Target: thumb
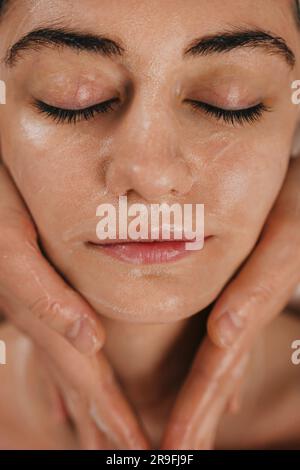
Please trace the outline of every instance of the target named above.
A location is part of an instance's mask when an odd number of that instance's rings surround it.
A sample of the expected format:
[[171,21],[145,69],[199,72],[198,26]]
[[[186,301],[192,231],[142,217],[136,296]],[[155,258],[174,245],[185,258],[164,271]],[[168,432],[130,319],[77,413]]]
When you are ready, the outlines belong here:
[[36,230],[30,216],[5,168],[0,163],[0,308],[9,317],[12,322],[27,331],[30,326],[26,313],[42,321],[51,329],[62,335],[77,349],[82,353],[91,354],[98,350],[104,342],[104,331],[98,319],[96,314],[84,299],[68,286],[43,255],[38,246]]
[[265,233],[251,256],[237,276],[228,286],[218,300],[208,320],[208,333],[213,342],[220,347],[230,347],[241,337],[255,331],[264,326],[280,313],[288,302],[300,278],[300,229],[289,223],[280,223],[276,231],[274,226]]

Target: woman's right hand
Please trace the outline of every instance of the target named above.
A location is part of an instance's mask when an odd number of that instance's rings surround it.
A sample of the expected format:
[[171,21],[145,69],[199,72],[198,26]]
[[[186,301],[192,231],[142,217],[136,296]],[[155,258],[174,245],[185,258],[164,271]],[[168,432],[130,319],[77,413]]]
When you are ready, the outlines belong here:
[[[85,300],[68,286],[42,254],[39,248],[37,232],[29,214],[5,167],[0,161],[0,312],[17,327],[23,331],[46,352],[51,361],[55,363],[59,374],[66,377],[64,392],[68,386],[73,389],[72,394],[82,398],[93,410],[93,422],[102,422],[101,427],[107,430],[117,447],[122,449],[147,448],[147,443],[136,419],[115,380],[111,369],[103,354],[96,355],[104,343],[104,331],[97,315]],[[85,447],[92,446],[86,425],[77,411],[80,405],[80,399],[71,411],[74,422],[80,431]],[[57,347],[55,339],[60,343],[64,352],[60,358],[57,354]],[[72,359],[76,356],[77,363],[70,363],[66,358]]]
[[91,357],[81,354],[55,333],[49,330],[46,325],[41,324],[34,319],[31,323],[31,331],[34,336],[38,336],[36,343],[38,348],[35,354],[38,359],[38,369],[44,372],[44,387],[52,391],[53,398],[52,405],[48,406],[46,422],[56,425],[67,423],[67,417],[71,417],[75,427],[74,431],[81,448],[87,450],[108,449],[148,449],[148,444],[141,431],[137,420],[131,410],[114,376],[114,372],[102,351]]

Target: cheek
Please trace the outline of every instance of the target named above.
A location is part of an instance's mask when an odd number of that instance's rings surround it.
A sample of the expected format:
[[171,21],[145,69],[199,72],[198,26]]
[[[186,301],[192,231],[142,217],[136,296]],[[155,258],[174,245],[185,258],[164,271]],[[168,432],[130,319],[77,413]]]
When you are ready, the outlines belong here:
[[252,250],[262,228],[268,213],[274,201],[278,184],[273,185],[272,177],[263,165],[258,168],[236,162],[232,169],[225,168],[221,178],[216,182],[217,194],[216,199],[215,212],[220,222],[220,229],[224,244],[228,247],[228,257],[236,263],[240,263],[248,254]]
[[212,219],[220,235],[225,241],[234,239],[237,243],[236,248],[246,253],[254,244],[268,214],[282,185],[288,164],[289,150],[287,143],[283,141],[272,143],[269,137],[267,142],[261,138],[250,144],[241,139],[234,138],[221,137],[198,151],[201,156],[193,158],[194,171],[197,181],[197,190],[198,198],[205,204],[206,224]]
[[100,151],[100,139],[95,139],[83,133],[75,133],[73,127],[62,129],[33,119],[28,116],[20,117],[19,122],[9,123],[2,144],[3,155],[12,175],[41,231],[58,236],[59,232],[66,219],[69,225],[76,222],[78,218],[86,216],[86,212],[94,213],[98,204],[102,186],[100,166],[98,155]]
[[260,229],[266,218],[278,194],[283,182],[287,167],[288,158],[285,149],[280,154],[280,149],[273,149],[270,143],[268,149],[256,148],[244,153],[240,158],[236,154],[234,171],[227,170],[224,175],[224,189],[226,196],[225,204],[229,203],[237,224],[244,225],[247,230],[251,230],[255,233],[257,229]]

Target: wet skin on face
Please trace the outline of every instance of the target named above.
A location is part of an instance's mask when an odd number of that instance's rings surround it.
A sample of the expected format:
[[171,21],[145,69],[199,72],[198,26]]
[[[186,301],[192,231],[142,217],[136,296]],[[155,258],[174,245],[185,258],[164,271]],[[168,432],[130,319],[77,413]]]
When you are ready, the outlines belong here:
[[[7,11],[1,30],[4,39],[1,49],[1,73],[8,86],[7,106],[0,110],[1,148],[3,157],[36,222],[44,249],[57,268],[88,300],[97,311],[106,316],[141,322],[168,322],[188,317],[210,304],[254,247],[266,217],[281,187],[288,163],[293,135],[299,112],[291,102],[291,82],[298,77],[298,32],[292,10],[285,1],[244,1],[241,9],[237,0],[227,2],[196,0],[170,2],[129,0],[125,2],[86,0],[84,8],[78,0],[43,1],[37,2],[23,0]],[[129,203],[205,203],[205,235],[209,238],[203,249],[170,263],[137,266],[108,257],[103,251],[92,249],[89,242],[94,241],[97,221],[95,208],[102,203],[118,204],[118,197],[127,194]],[[254,3],[259,7],[259,18]]]

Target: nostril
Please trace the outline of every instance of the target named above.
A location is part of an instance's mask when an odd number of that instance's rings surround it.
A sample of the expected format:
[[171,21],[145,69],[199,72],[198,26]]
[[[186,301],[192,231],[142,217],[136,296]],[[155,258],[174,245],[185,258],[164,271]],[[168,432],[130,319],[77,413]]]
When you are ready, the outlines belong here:
[[121,195],[123,196],[127,196],[128,200],[134,200],[134,198],[135,198],[137,194],[135,190],[134,189],[130,189],[126,191],[125,192],[125,193]]
[[180,194],[178,190],[174,189],[173,188],[170,192],[172,196],[176,196],[176,197],[180,196]]

